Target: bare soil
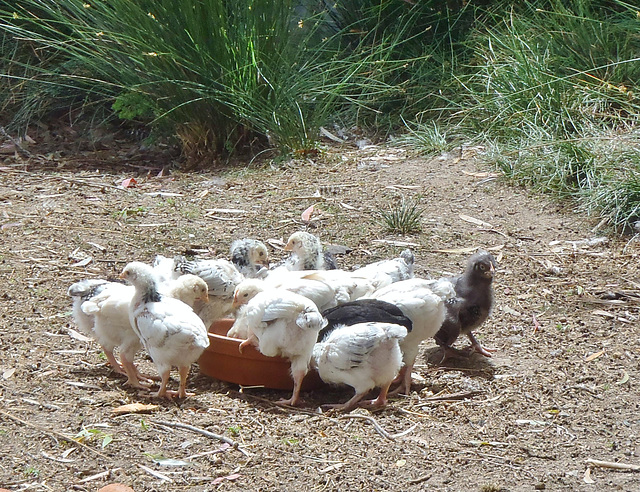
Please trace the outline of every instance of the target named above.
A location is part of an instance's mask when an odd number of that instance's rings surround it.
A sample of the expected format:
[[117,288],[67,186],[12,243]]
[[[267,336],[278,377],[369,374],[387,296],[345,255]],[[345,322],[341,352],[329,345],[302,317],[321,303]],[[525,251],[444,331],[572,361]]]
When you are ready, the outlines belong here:
[[[13,490],[94,491],[111,482],[125,483],[137,491],[283,490],[530,491],[640,490],[640,474],[589,464],[589,459],[640,466],[640,422],[638,384],[640,377],[640,241],[630,237],[601,239],[593,220],[509,186],[476,166],[476,149],[465,149],[433,159],[421,159],[389,146],[334,147],[316,156],[274,164],[241,164],[211,171],[183,173],[173,168],[167,153],[152,153],[128,142],[108,141],[99,150],[67,138],[44,149],[33,147],[30,159],[5,153],[0,165],[0,486]],[[303,409],[282,408],[272,403],[288,393],[258,388],[241,388],[200,374],[195,363],[188,384],[197,394],[182,401],[157,400],[123,385],[124,379],[109,369],[98,345],[75,334],[66,290],[71,283],[86,277],[115,277],[129,260],[151,261],[155,254],[195,254],[202,258],[226,256],[232,239],[249,236],[267,240],[285,240],[293,232],[307,227],[327,244],[346,246],[351,251],[337,258],[344,269],[397,255],[408,242],[416,256],[416,275],[433,277],[460,273],[468,256],[477,246],[491,249],[498,261],[495,309],[477,335],[485,345],[499,349],[490,360],[479,355],[439,365],[440,353],[431,339],[422,344],[410,396],[394,398],[388,408],[374,413],[360,409],[345,416],[329,416],[317,412],[319,404],[347,400],[352,394],[347,387],[306,392]],[[422,232],[401,237],[385,231],[375,214],[402,198],[421,198]],[[114,409],[129,403],[157,404],[149,413],[114,414]],[[140,353],[137,361],[146,373],[156,372],[149,358]],[[229,447],[198,429],[226,436],[239,446]],[[311,224],[303,224],[300,213],[314,204]],[[124,189],[120,184],[133,177],[138,184]],[[273,260],[284,254],[272,247]]]

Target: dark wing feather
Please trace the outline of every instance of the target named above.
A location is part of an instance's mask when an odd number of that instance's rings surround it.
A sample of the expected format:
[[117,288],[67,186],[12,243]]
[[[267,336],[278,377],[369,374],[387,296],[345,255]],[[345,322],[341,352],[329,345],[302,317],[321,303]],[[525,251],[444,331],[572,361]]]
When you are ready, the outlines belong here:
[[323,340],[325,336],[335,329],[336,326],[343,325],[349,326],[360,323],[371,322],[379,322],[397,324],[405,327],[409,333],[412,329],[412,322],[397,306],[388,302],[376,299],[358,299],[324,311],[322,314],[327,319],[328,325],[320,331],[318,341]]

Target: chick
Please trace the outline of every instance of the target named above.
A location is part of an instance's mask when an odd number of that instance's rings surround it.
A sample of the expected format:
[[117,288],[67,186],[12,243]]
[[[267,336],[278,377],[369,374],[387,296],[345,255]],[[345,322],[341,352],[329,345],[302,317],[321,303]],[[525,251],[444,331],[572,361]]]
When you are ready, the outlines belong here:
[[262,290],[265,284],[246,282],[237,288],[234,297],[234,306],[247,303],[243,315],[236,322],[244,322],[248,336],[239,346],[240,351],[250,344],[256,346],[263,355],[270,357],[279,356],[289,359],[291,366],[291,373],[294,384],[292,396],[287,399],[282,399],[277,403],[295,406],[299,404],[302,381],[307,373],[317,335],[326,322],[313,302],[305,297],[283,289]]
[[[191,364],[197,360],[209,344],[207,329],[202,321],[186,303],[162,294],[159,289],[157,280],[151,267],[139,262],[132,262],[125,267],[120,276],[134,286],[135,292],[129,307],[129,315],[132,328],[141,340],[156,366],[161,379],[161,387],[152,396],[172,398],[177,395],[180,399],[193,394],[186,391],[186,382]],[[170,372],[173,366],[179,367],[180,381],[178,392],[167,390]]]
[[397,379],[400,381],[400,385],[394,389],[393,393],[401,392],[408,394],[411,383],[411,372],[419,351],[419,345],[423,340],[433,337],[441,327],[446,313],[445,301],[455,296],[454,286],[447,279],[433,280],[426,280],[418,278],[410,279],[393,283],[373,293],[372,297],[392,303],[401,309],[404,315],[412,321],[412,331],[399,343],[403,353],[404,364]]
[[323,251],[319,238],[309,232],[299,231],[292,234],[289,238],[284,251],[291,251],[292,255],[284,266],[291,270],[332,270],[338,268],[335,259],[331,253]]
[[[468,259],[466,268],[462,275],[448,279],[454,286],[456,297],[446,302],[446,317],[441,327],[434,337],[437,344],[443,348],[444,353],[441,363],[453,356],[463,355],[468,357],[472,352],[477,352],[487,357],[491,357],[491,353],[495,349],[489,349],[481,345],[474,336],[473,331],[482,325],[488,317],[491,311],[494,298],[492,284],[495,272],[496,262],[493,256],[487,251],[479,250]],[[469,338],[471,345],[467,350],[461,351],[451,347],[460,334],[464,334]]]
[[[398,342],[407,335],[407,328],[396,324],[367,322],[348,326],[337,326],[320,342],[316,343],[313,350],[313,364],[324,382],[336,384],[346,384],[354,388],[355,394],[350,400],[343,404],[328,405],[329,407],[346,411],[363,404],[375,407],[386,406],[389,387],[398,373],[402,365],[402,353]],[[380,387],[379,395],[375,400],[360,402],[366,393],[376,387]]]
[[231,262],[225,259],[214,259],[208,260],[198,259],[189,261],[179,256],[175,258],[177,271],[197,275],[205,281],[208,287],[209,303],[198,302],[193,308],[208,328],[215,321],[229,315],[232,311],[233,295],[236,286],[245,278]]
[[233,241],[230,248],[231,261],[242,275],[246,278],[263,278],[268,273],[269,259],[268,251],[264,243],[254,239],[247,238]]

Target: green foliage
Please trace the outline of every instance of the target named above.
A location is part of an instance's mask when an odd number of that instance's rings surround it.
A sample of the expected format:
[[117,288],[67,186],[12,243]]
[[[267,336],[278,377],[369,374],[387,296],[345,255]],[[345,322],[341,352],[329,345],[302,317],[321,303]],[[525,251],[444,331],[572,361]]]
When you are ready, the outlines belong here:
[[101,447],[104,448],[113,441],[113,436],[99,429],[89,429],[83,428],[73,439],[81,443],[84,443],[90,441],[97,440],[101,440]]
[[[488,159],[517,183],[577,201],[590,214],[604,216],[614,228],[622,229],[637,218],[638,159],[607,145],[619,135],[634,143],[640,112],[640,23],[635,5],[617,0],[502,2],[340,0],[334,3],[305,0],[251,0],[244,2],[204,0],[187,4],[170,0],[20,1],[0,1],[0,111],[13,115],[14,126],[22,126],[56,108],[79,108],[86,112],[149,124],[154,130],[172,134],[180,141],[185,158],[196,163],[210,163],[216,157],[245,148],[256,154],[267,148],[279,150],[281,155],[316,150],[319,126],[372,126],[378,131],[406,131],[397,142],[414,146],[427,155],[442,152],[461,142],[489,143]],[[611,156],[626,163],[620,168]]]
[[403,197],[398,203],[389,206],[387,210],[381,210],[377,213],[380,216],[381,222],[390,232],[404,234],[409,234],[421,231],[421,219],[425,209],[420,207],[420,199],[418,198],[412,200],[408,200]]
[[126,120],[133,120],[137,119],[148,120],[153,116],[155,107],[151,99],[148,95],[136,92],[124,92],[117,96],[112,106],[113,110],[119,118]]

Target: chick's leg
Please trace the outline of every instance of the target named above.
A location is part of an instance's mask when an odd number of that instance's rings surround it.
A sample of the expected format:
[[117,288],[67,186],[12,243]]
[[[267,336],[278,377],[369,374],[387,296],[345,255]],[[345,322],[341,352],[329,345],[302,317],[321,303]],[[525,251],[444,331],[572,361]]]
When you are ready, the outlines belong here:
[[358,406],[358,404],[363,397],[367,393],[359,393],[355,392],[357,393],[348,401],[343,404],[326,404],[321,407],[325,408],[340,412],[341,411],[348,411]]
[[188,396],[194,396],[196,393],[186,392],[186,385],[188,374],[191,366],[179,367],[180,381],[178,396],[180,398],[185,398]]
[[286,405],[295,406],[299,405],[300,401],[299,397],[301,389],[302,382],[307,372],[307,368],[292,371],[292,375],[294,383],[293,393],[290,399],[282,399],[277,402],[279,404]]
[[177,392],[168,390],[167,387],[169,379],[170,373],[170,368],[161,372],[160,377],[161,375],[161,384],[160,389],[156,392],[151,394],[152,397],[165,397],[171,399],[178,394]]
[[109,364],[113,369],[116,372],[120,374],[126,374],[126,372],[121,365],[116,359],[114,355],[112,350],[108,350],[104,347],[102,347],[104,353],[107,359]]
[[243,353],[243,351],[246,346],[253,345],[254,347],[258,347],[259,342],[255,334],[251,334],[248,338],[240,343],[238,347],[240,353]]
[[400,370],[398,375],[392,383],[400,382],[399,386],[398,386],[393,390],[388,392],[388,395],[404,394],[408,394],[410,390],[411,384],[411,372],[413,367],[413,363],[409,365],[404,365]]
[[492,349],[482,346],[477,340],[472,332],[469,332],[467,335],[471,342],[471,346],[474,351],[479,353],[486,357],[492,357],[491,352],[497,351],[497,349]]
[[137,388],[146,388],[148,389],[151,384],[147,379],[142,377],[139,373],[137,368],[131,360],[123,353],[121,356],[124,371],[128,378],[126,384],[132,387]]
[[372,400],[365,401],[360,404],[363,406],[369,406],[375,408],[379,408],[383,407],[387,405],[387,397],[391,383],[390,381],[389,383],[381,387],[379,395],[376,399]]

